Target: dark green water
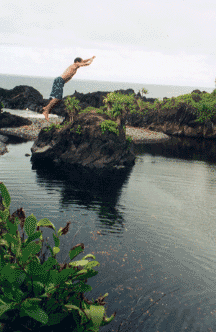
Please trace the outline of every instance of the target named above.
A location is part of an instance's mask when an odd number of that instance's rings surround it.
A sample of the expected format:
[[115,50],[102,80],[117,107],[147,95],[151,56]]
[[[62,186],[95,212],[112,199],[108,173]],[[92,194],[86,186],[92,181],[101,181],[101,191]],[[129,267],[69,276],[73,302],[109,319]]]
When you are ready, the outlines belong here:
[[[85,295],[90,300],[108,292],[106,309],[109,317],[114,311],[118,312],[115,319],[109,326],[100,329],[100,331],[151,331],[158,332],[203,331],[216,331],[216,216],[215,196],[216,192],[216,162],[213,157],[214,143],[196,144],[192,141],[174,141],[170,146],[141,146],[136,149],[137,158],[136,163],[130,171],[116,181],[106,184],[102,182],[91,184],[83,177],[79,180],[74,174],[68,174],[52,169],[35,170],[26,154],[30,152],[33,142],[9,145],[9,153],[0,157],[0,179],[8,188],[12,201],[10,213],[22,206],[27,216],[33,213],[38,220],[47,217],[58,229],[65,226],[67,221],[71,221],[69,234],[61,237],[60,253],[56,255],[60,264],[65,259],[69,263],[68,251],[74,245],[83,242],[86,250],[78,258],[92,252],[100,264],[95,270],[99,271],[98,275],[88,280],[88,284],[94,289]],[[49,243],[54,246],[51,229],[43,230],[44,237],[49,237]],[[96,234],[99,230],[101,235]]]

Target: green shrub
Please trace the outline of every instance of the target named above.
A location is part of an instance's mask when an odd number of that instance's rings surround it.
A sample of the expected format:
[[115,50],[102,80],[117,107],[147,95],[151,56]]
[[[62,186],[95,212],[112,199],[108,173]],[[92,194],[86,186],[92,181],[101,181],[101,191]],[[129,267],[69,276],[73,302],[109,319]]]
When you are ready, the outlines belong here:
[[69,121],[65,121],[67,122],[63,122],[65,123],[61,125],[59,124],[53,124],[53,123],[48,127],[43,128],[42,130],[46,131],[46,132],[50,131],[54,128],[58,129],[62,129],[63,128],[69,124],[71,123]]
[[70,98],[72,97],[68,96],[65,101],[64,103],[69,113],[74,113],[72,112],[78,111],[78,113],[81,109],[81,107],[77,104],[79,104],[79,100],[74,97]]
[[135,94],[126,95],[119,93],[112,92],[108,94],[107,95],[103,100],[104,103],[108,110],[108,106],[110,109],[106,113],[112,117],[116,117],[119,115],[121,115],[123,110],[127,110],[131,112],[132,111],[136,111],[136,102],[135,97],[134,99]]
[[83,110],[80,110],[79,113],[85,113],[89,112],[93,110],[97,110],[99,109],[91,106],[89,106]]
[[138,98],[137,103],[139,105],[140,111],[144,111],[146,113],[150,110],[171,110],[178,107],[182,104],[185,104],[193,108],[197,117],[196,122],[203,123],[207,120],[211,120],[215,116],[216,112],[216,88],[211,94],[207,93],[200,93],[202,94],[195,93],[187,94],[176,97],[168,98],[164,101],[157,99],[152,103],[142,101]]
[[214,96],[216,96],[216,89],[214,89],[211,94]]
[[118,125],[117,123],[111,120],[105,120],[99,125],[101,125],[102,133],[104,134],[106,130],[111,131],[109,132],[113,132],[118,135],[117,136],[119,135],[119,130],[117,129]]
[[140,93],[143,97],[144,94],[148,94],[149,93],[147,89],[143,88],[141,89],[143,90],[139,90]]
[[[38,222],[35,216],[32,214],[26,218],[23,214],[16,218],[14,213],[11,217],[9,211],[11,199],[8,191],[4,184],[0,181],[0,188],[3,199],[3,207],[0,211],[0,314],[0,323],[4,323],[3,332],[5,328],[14,332],[23,332],[29,330],[38,332],[43,331],[52,332],[56,324],[63,324],[67,318],[67,331],[79,332],[86,331],[99,331],[99,327],[106,325],[114,319],[115,313],[109,318],[106,317],[103,300],[108,294],[107,292],[103,298],[98,298],[94,303],[84,298],[83,293],[93,290],[91,287],[85,284],[88,278],[95,276],[98,272],[93,269],[94,266],[100,265],[95,259],[95,255],[89,254],[79,260],[60,266],[56,259],[56,255],[60,250],[60,236],[67,234],[70,222],[63,228],[60,228],[57,233],[55,227],[47,218],[43,218]],[[39,258],[39,253],[42,249],[43,237],[39,227],[47,227],[54,230],[53,237],[55,246],[52,248],[47,244],[52,256],[42,263]],[[69,256],[72,261],[79,254],[84,251],[84,244],[78,244],[69,251]],[[18,229],[19,224],[28,237],[24,242],[24,233],[21,239]],[[87,259],[92,257],[93,261]],[[17,209],[16,213],[21,212]],[[32,242],[37,239],[40,241]]]
[[79,124],[76,131],[76,133],[81,134],[81,126]]
[[187,105],[192,107],[196,113],[197,117],[198,118],[194,121],[197,122],[204,123],[207,119],[211,120],[212,118],[216,113],[216,99],[214,93],[208,94],[210,93],[204,93],[200,94],[196,93],[190,93],[192,94],[187,94],[179,96],[175,98],[170,98],[165,101],[160,103],[159,107],[163,110],[164,109],[171,109],[177,107],[182,103],[186,103]]

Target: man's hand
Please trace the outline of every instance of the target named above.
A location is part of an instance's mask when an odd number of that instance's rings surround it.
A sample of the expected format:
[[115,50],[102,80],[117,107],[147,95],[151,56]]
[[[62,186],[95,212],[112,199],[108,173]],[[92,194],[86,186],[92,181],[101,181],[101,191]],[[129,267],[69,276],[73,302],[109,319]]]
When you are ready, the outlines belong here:
[[93,56],[92,59],[93,59],[97,56]]

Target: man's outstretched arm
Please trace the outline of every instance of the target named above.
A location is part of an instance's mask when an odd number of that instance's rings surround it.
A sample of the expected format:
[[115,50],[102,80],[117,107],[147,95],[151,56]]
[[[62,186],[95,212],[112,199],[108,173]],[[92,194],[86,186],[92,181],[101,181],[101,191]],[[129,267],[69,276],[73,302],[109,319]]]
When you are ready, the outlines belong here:
[[83,63],[86,63],[90,61],[91,60],[93,59],[91,58],[89,59],[83,60]]
[[94,55],[93,57],[89,59],[83,60],[84,63],[91,61],[96,57]]
[[80,63],[77,63],[78,68],[79,67],[86,66],[90,65],[93,61],[93,60],[95,57],[95,56],[90,59],[84,60]]

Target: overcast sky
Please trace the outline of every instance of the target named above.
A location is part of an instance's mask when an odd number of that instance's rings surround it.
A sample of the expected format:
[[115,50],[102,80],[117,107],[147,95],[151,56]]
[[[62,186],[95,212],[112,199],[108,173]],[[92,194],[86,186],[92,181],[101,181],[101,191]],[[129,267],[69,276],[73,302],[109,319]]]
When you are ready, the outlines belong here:
[[58,77],[73,62],[75,57],[86,59],[96,55],[95,61],[88,67],[81,67],[74,78],[81,79],[156,84],[214,87],[216,75],[216,44],[215,40],[216,28],[216,0],[210,0],[129,0],[39,0],[35,1],[27,0],[1,0],[0,19],[0,73],[33,76]]

